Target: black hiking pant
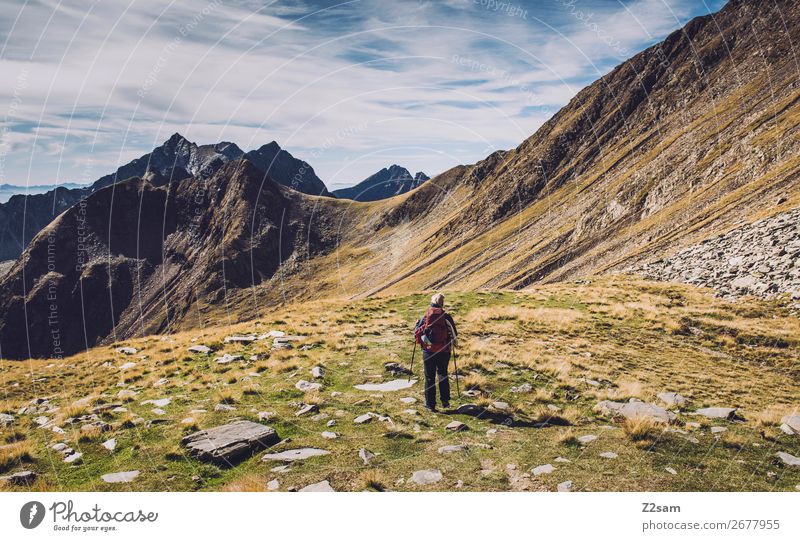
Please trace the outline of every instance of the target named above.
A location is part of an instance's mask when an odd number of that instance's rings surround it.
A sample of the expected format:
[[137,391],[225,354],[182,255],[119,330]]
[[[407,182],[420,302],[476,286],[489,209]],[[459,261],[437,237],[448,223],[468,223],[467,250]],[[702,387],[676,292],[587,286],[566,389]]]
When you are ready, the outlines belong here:
[[448,374],[448,367],[450,359],[450,351],[432,353],[423,350],[423,359],[425,378],[425,400],[427,408],[435,408],[436,404],[436,382],[438,378],[440,399],[443,406],[449,405],[450,399],[450,388]]

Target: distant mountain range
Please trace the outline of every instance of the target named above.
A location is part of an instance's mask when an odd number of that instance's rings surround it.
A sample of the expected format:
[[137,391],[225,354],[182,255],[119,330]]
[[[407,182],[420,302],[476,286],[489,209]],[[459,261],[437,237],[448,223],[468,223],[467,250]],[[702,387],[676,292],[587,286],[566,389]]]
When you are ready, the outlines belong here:
[[[297,299],[350,298],[431,290],[527,289],[543,282],[578,279],[647,265],[743,225],[800,207],[800,90],[793,40],[800,32],[800,3],[793,0],[732,0],[718,13],[691,20],[685,27],[627,61],[578,93],[568,104],[516,148],[497,152],[474,164],[457,166],[398,196],[362,204],[320,195],[317,183],[294,182],[297,162],[264,171],[276,148],[234,158],[228,145],[201,152],[175,135],[166,161],[157,172],[139,165],[140,176],[89,192],[80,206],[72,206],[35,237],[0,283],[0,354],[7,359],[64,355],[134,336],[200,326],[209,321],[242,321],[268,315],[271,307]],[[744,245],[743,260],[762,261],[756,252],[779,247]]]
[[431,178],[421,171],[412,176],[408,170],[398,165],[392,165],[388,168],[384,168],[352,187],[334,190],[332,193],[339,198],[361,201],[374,201],[384,199],[405,193],[416,188]]
[[[32,195],[44,193],[49,191],[55,189],[56,185],[26,185],[4,184],[0,184],[0,203],[5,203],[14,195]],[[68,182],[59,184],[57,186],[69,189],[79,189],[87,187],[81,184]]]

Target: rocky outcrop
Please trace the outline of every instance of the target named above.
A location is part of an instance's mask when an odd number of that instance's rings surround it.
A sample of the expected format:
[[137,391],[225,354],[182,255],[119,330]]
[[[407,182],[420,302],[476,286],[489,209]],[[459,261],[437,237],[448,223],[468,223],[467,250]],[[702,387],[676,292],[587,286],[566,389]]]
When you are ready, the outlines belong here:
[[279,442],[280,438],[273,428],[249,421],[237,421],[232,423],[196,432],[183,438],[182,444],[187,447],[191,455],[200,460],[226,466],[234,465],[257,451],[265,449]]
[[408,192],[416,188],[430,178],[422,172],[417,172],[414,176],[405,168],[395,164],[388,168],[384,168],[352,187],[332,191],[337,198],[350,199],[357,201],[374,201],[388,198]]
[[716,289],[720,296],[729,298],[747,295],[754,295],[769,298],[788,296],[800,301],[800,208],[790,212],[782,213],[732,230],[680,251],[671,256],[630,270],[650,279],[685,283]]
[[294,157],[279,146],[277,142],[273,141],[255,150],[249,152],[244,156],[265,174],[265,178],[270,178],[283,185],[306,194],[322,196],[331,196],[322,180],[316,174],[313,168],[307,163]]

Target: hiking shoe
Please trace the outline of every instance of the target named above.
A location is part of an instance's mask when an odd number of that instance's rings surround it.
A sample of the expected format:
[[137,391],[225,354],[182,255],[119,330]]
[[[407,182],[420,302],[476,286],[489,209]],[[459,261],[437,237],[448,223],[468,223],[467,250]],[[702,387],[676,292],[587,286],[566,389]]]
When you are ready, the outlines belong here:
[[448,402],[449,403],[443,403],[442,406],[444,409],[449,409],[450,407],[450,403]]
[[437,410],[435,406],[426,406],[426,407],[429,411],[433,413],[437,413]]

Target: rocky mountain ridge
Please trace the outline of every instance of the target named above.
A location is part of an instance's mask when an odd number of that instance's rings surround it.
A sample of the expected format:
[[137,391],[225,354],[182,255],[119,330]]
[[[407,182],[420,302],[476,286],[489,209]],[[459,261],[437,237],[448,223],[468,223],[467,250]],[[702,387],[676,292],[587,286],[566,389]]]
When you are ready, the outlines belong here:
[[374,201],[396,196],[410,191],[418,187],[430,178],[421,171],[413,175],[405,168],[394,164],[388,168],[384,168],[351,187],[334,190],[333,193],[336,197],[358,201]]

